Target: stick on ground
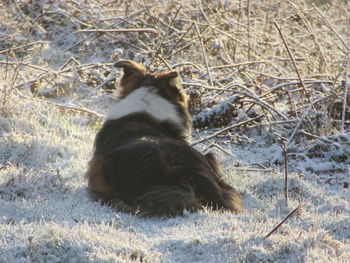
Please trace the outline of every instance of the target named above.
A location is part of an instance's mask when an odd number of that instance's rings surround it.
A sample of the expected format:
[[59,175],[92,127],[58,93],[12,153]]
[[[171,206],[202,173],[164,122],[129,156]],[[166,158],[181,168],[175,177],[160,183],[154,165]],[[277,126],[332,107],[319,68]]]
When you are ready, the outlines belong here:
[[156,30],[152,28],[133,28],[131,29],[93,29],[79,30],[74,32],[77,33],[112,33],[114,32],[119,33],[138,32],[147,33],[151,33],[158,34],[157,30]]
[[264,116],[266,114],[262,114],[258,116],[247,120],[230,126],[223,129],[211,135],[197,141],[191,144],[193,146],[203,142],[214,138],[228,130],[241,126],[258,119]]
[[282,221],[267,234],[264,238],[265,239],[267,238],[275,232],[285,221],[295,213],[306,204],[302,203],[300,204],[299,205],[299,206],[292,210]]

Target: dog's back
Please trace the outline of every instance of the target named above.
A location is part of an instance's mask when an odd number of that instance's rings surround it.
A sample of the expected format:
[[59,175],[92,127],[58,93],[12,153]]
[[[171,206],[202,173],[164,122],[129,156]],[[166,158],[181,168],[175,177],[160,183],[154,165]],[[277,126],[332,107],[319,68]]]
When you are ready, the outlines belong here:
[[[184,209],[196,210],[205,205],[210,205],[215,209],[226,209],[236,212],[242,211],[242,203],[236,190],[225,182],[214,156],[210,155],[204,156],[190,146],[187,142],[191,128],[191,122],[187,108],[187,98],[180,86],[171,86],[170,80],[177,76],[173,72],[150,76],[142,67],[132,62],[123,62],[118,65],[124,68],[124,76],[122,80],[122,100],[112,107],[106,121],[96,137],[94,157],[90,162],[87,174],[89,181],[89,190],[95,198],[108,202],[114,202],[119,209],[130,212],[140,211],[147,215],[172,216],[181,214]],[[132,108],[125,109],[126,105]]]

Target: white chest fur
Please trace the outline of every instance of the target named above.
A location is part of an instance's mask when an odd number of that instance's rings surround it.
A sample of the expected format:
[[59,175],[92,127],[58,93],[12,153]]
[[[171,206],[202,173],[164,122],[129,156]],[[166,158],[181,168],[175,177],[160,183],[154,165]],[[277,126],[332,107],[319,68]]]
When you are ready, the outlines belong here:
[[145,112],[149,114],[158,120],[163,121],[167,120],[180,125],[182,121],[176,109],[175,105],[160,96],[150,87],[140,87],[131,93],[125,98],[117,102],[111,106],[107,115],[107,120],[111,120],[118,119],[133,113],[141,112]]

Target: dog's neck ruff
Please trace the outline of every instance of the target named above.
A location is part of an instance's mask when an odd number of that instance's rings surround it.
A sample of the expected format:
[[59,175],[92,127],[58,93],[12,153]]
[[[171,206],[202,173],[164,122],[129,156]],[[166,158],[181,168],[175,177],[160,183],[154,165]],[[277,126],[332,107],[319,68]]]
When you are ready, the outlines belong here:
[[107,115],[107,120],[114,120],[119,119],[133,113],[143,112],[147,113],[156,119],[160,121],[169,121],[177,125],[182,125],[183,121],[178,112],[176,106],[156,93],[156,89],[152,86],[143,86],[131,92],[128,96],[112,105]]

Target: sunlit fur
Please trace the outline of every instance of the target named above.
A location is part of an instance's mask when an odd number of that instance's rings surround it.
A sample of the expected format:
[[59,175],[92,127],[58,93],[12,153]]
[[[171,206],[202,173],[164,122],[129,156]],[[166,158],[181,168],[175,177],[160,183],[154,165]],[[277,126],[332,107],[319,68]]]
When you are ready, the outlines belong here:
[[235,189],[226,182],[219,167],[217,160],[213,154],[204,155],[199,152],[189,145],[191,130],[191,120],[188,110],[188,98],[181,85],[177,72],[150,73],[142,66],[132,61],[120,61],[114,66],[123,68],[124,74],[121,80],[120,94],[117,102],[111,107],[104,124],[96,136],[93,157],[89,164],[87,174],[89,191],[93,198],[112,205],[122,211],[152,216],[172,216],[181,215],[185,208],[189,211],[195,211],[204,206],[210,206],[214,209],[223,209],[240,213],[243,209],[241,199]]
[[163,98],[157,94],[157,88],[153,86],[144,86],[146,87],[141,87],[133,91],[128,95],[126,99],[123,99],[113,105],[109,111],[107,115],[107,120],[119,119],[123,117],[131,114],[140,112],[144,112],[152,116],[159,121],[169,121],[173,123],[178,125],[182,125],[183,120],[177,110],[175,105],[168,100]]

